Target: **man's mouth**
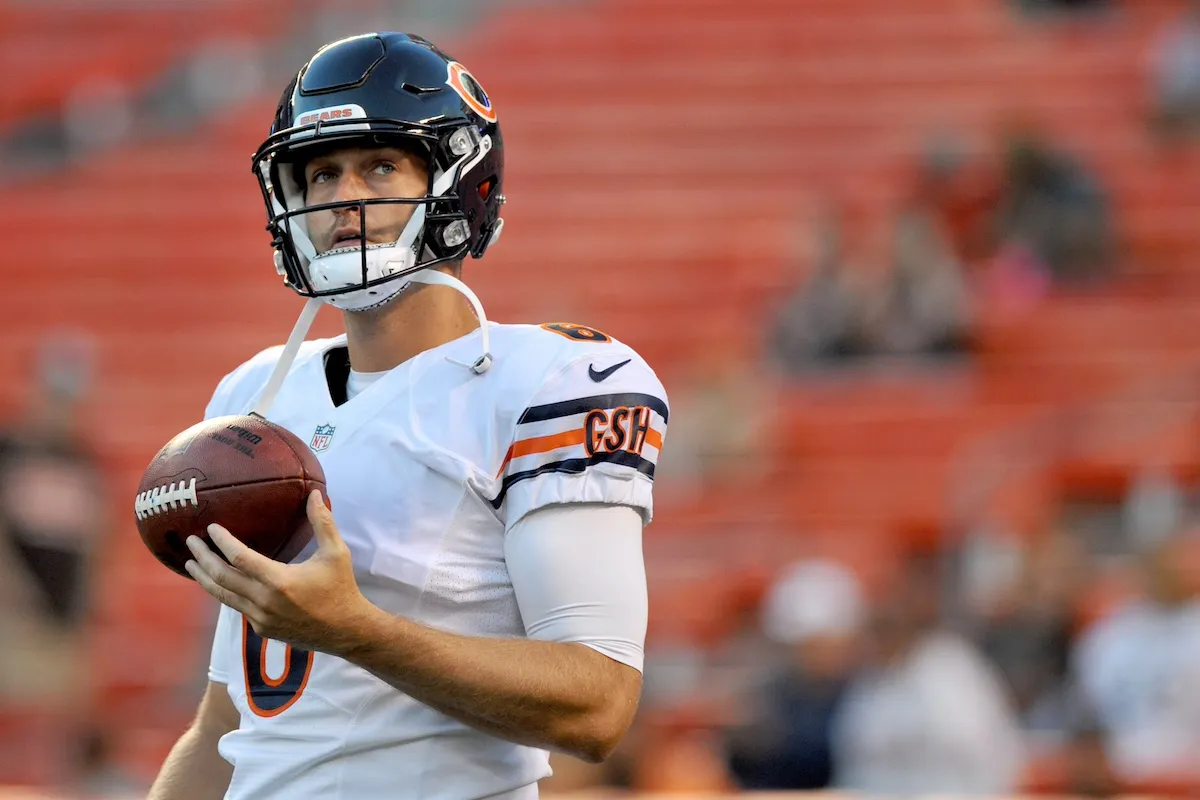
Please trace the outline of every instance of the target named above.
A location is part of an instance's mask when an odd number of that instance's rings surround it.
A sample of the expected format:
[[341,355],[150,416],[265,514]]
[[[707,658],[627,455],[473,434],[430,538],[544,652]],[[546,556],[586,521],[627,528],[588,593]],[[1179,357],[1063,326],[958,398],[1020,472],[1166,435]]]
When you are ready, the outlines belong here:
[[360,228],[344,228],[334,232],[331,249],[347,248],[348,247],[361,246],[363,242]]

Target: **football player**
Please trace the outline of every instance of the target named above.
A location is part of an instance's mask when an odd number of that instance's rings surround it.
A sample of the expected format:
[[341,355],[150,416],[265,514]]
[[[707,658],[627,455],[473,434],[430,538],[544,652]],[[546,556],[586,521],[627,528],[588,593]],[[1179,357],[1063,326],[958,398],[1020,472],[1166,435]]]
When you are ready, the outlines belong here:
[[503,143],[493,102],[466,67],[419,36],[387,32],[351,37],[325,46],[300,70],[282,96],[270,134],[252,160],[267,208],[277,267],[290,289],[343,311],[345,335],[303,343],[304,324],[292,348],[266,349],[223,378],[208,405],[208,417],[259,411],[307,440],[323,464],[332,511],[315,492],[307,504],[315,539],[294,563],[282,564],[253,553],[219,525],[208,530],[219,554],[192,536],[189,574],[222,604],[211,655],[210,682],[195,719],[165,762],[149,796],[159,799],[535,798],[552,749],[594,762],[609,755],[630,724],[640,697],[647,600],[640,536],[651,517],[654,469],[668,420],[667,395],[653,371],[635,351],[597,330],[573,324],[511,325],[488,322],[477,298],[460,278],[465,260],[480,258],[499,235],[504,198]]

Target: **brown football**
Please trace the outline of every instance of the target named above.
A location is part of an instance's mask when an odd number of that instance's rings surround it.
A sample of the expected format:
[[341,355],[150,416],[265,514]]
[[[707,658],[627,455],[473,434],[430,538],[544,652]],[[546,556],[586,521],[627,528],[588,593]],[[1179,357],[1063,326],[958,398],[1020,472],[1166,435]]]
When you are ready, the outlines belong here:
[[192,556],[184,541],[195,534],[220,555],[207,534],[207,525],[218,522],[252,550],[285,563],[297,556],[313,537],[306,515],[306,499],[313,489],[320,489],[325,496],[325,477],[320,464],[307,445],[289,431],[256,415],[216,417],[188,428],[170,440],[151,461],[140,482],[135,501],[135,520],[143,542],[160,562],[177,573],[190,578],[183,566]]

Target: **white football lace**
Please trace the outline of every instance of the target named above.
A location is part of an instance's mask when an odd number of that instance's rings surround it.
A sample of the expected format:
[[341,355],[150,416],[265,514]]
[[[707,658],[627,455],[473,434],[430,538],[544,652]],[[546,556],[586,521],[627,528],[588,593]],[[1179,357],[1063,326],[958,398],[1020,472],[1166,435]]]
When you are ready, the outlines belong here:
[[193,506],[199,507],[196,485],[197,479],[193,477],[188,484],[182,481],[174,482],[145,491],[137,495],[135,502],[136,519],[140,520],[179,508],[186,507],[189,503]]

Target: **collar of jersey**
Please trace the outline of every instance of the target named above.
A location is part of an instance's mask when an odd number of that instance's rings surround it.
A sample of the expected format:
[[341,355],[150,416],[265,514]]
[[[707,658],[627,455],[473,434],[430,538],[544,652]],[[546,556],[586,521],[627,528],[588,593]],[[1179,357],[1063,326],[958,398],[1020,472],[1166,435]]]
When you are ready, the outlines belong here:
[[[353,431],[374,417],[388,403],[398,401],[413,385],[407,378],[411,371],[419,362],[431,358],[451,359],[456,348],[479,338],[479,327],[464,335],[418,354],[385,372],[353,398],[340,406],[334,405],[324,373],[324,358],[327,351],[346,344],[345,334],[333,338],[318,352],[317,357],[309,359],[305,365],[306,372],[321,386],[321,407],[311,413],[322,420],[317,424],[333,424],[337,429],[337,434],[330,445],[329,451],[338,449],[339,445],[350,439]],[[461,368],[465,379],[480,379],[465,368]],[[499,323],[489,323],[493,328]]]

